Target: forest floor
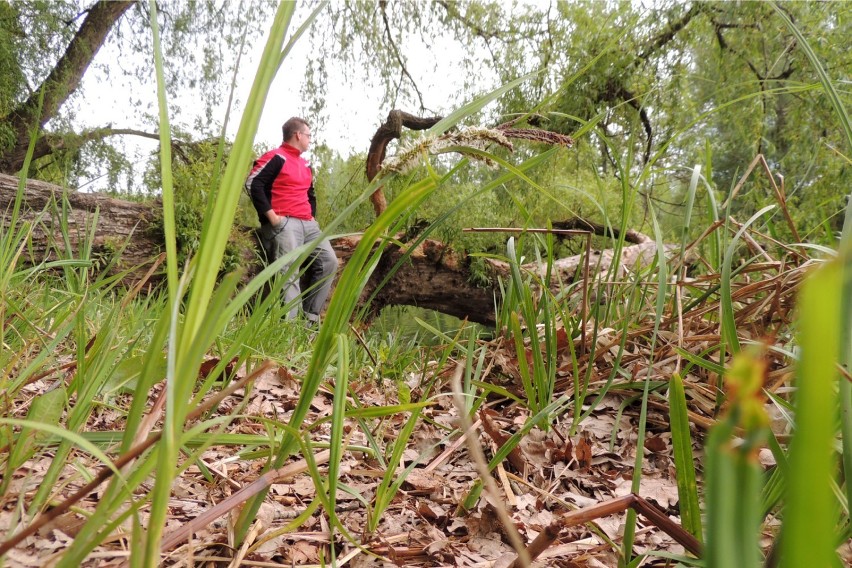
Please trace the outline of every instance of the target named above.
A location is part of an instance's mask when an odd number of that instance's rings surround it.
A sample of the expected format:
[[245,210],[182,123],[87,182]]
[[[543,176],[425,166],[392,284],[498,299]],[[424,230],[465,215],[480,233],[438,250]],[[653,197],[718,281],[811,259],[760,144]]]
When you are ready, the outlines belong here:
[[[337,533],[339,563],[350,566],[488,566],[511,557],[513,552],[487,492],[469,512],[458,508],[479,476],[461,435],[449,436],[459,422],[449,391],[449,378],[445,376],[443,394],[434,395],[403,454],[399,472],[414,461],[418,461],[383,514],[374,535],[366,535],[367,509],[352,495],[339,491],[336,510],[347,531],[361,542],[363,550],[352,545]],[[527,434],[510,460],[498,467],[499,496],[527,543],[567,512],[630,494],[637,439],[638,404],[622,409],[623,397],[607,395],[570,436],[571,416],[565,416],[546,431],[536,428]],[[239,551],[230,546],[234,516],[227,513],[196,532],[189,543],[183,543],[165,556],[162,565],[180,566],[215,565],[316,565],[329,557],[330,528],[326,516],[316,512],[295,531],[273,535],[306,509],[316,495],[313,478],[304,471],[272,485],[247,547]],[[210,447],[184,472],[174,490],[166,536],[259,477],[259,460],[242,460],[232,446]],[[626,511],[563,530],[538,559],[538,566],[616,566],[616,551],[605,539],[620,542]],[[676,520],[678,498],[666,409],[653,407],[649,414],[640,495]],[[273,416],[285,421],[299,398],[300,382],[283,367],[260,375],[247,395],[243,390],[221,402],[216,414],[225,416],[242,406],[242,415]],[[68,513],[29,541],[27,548],[12,551],[7,558],[10,566],[43,566],[51,552],[65,548],[85,519],[77,513]],[[473,439],[491,456],[498,446],[488,431],[514,432],[530,418],[528,409],[497,398],[482,410]],[[363,453],[347,452],[341,466],[341,482],[371,501],[386,473],[378,461]],[[634,551],[662,551],[683,555],[683,548],[657,526],[640,520]],[[361,404],[381,406],[396,404],[397,384],[368,383],[356,388]],[[93,566],[122,566],[127,560],[127,544],[120,539],[100,548],[91,557]],[[332,393],[322,391],[314,398],[308,424],[322,421],[332,413]],[[402,428],[407,415],[394,415],[371,434],[392,441]],[[265,426],[249,417],[233,421],[228,432],[265,436]],[[91,429],[112,430],[122,413],[105,409],[92,419]],[[26,484],[47,468],[49,457],[31,464],[19,490],[23,495],[37,489]],[[82,483],[80,469],[86,469],[81,454],[68,469],[69,488]],[[351,421],[349,445],[368,445],[358,424]],[[413,400],[421,388],[421,376],[409,378]],[[79,504],[83,510],[94,510],[98,494]],[[33,394],[46,385],[32,384]]]
[[[389,479],[404,479],[385,510],[372,510],[377,496],[391,490],[381,483],[392,467],[354,447],[382,446],[389,453],[409,416],[406,412],[370,422],[350,420],[346,423],[347,450],[343,454],[335,512],[357,546],[331,525],[322,509],[306,513],[298,527],[289,526],[316,498],[315,484],[300,456],[294,456],[274,481],[243,546],[233,547],[234,519],[241,503],[234,495],[256,485],[266,460],[240,453],[241,445],[212,445],[187,467],[173,489],[162,566],[328,566],[333,541],[339,566],[426,566],[507,567],[515,556],[499,512],[505,510],[527,546],[538,538],[544,544],[533,565],[560,567],[616,567],[631,497],[638,438],[643,380],[662,385],[676,372],[684,376],[696,469],[701,471],[703,441],[717,414],[714,366],[721,364],[712,348],[720,337],[717,304],[706,302],[661,321],[655,337],[653,317],[622,330],[599,329],[594,347],[575,344],[576,363],[562,331],[557,340],[559,359],[555,395],[574,398],[575,376],[589,376],[587,394],[580,406],[589,414],[575,423],[573,413],[558,414],[549,427],[529,429],[517,447],[495,470],[496,496],[486,491],[467,511],[461,506],[480,476],[469,449],[471,441],[490,459],[505,440],[524,426],[532,414],[524,400],[519,360],[514,342],[503,336],[483,343],[487,350],[482,377],[495,387],[472,418],[477,421],[465,435],[451,392],[451,374],[460,361],[441,366],[426,360],[418,371],[394,380],[367,379],[350,386],[359,406],[387,406],[407,402],[399,398],[428,402]],[[638,497],[661,515],[639,514],[632,553],[648,555],[643,565],[664,565],[689,554],[679,540],[678,492],[665,388],[653,388],[649,398]],[[300,376],[283,365],[258,374],[249,386],[222,400],[209,417],[236,415],[225,433],[267,437],[263,416],[286,422],[300,395]],[[756,339],[770,337],[787,323],[803,268],[767,269],[735,287],[738,332]],[[100,496],[97,491],[6,556],[7,566],[46,567],[70,544]],[[320,444],[327,441],[333,393],[320,388],[305,424],[319,424],[312,432],[320,472],[326,472]],[[129,559],[130,524],[92,553],[84,566],[124,566]],[[776,352],[768,355],[764,388],[782,396],[790,390],[793,363]],[[19,469],[11,491],[26,503],[52,458],[46,453]],[[56,497],[70,493],[90,479],[98,464],[82,453],[70,460]],[[87,430],[109,432],[121,426],[126,395],[92,414]],[[785,441],[791,425],[774,404],[766,404],[776,436]],[[770,516],[765,524],[765,552],[771,547],[779,524]],[[33,397],[51,386],[45,379],[26,386],[27,394]],[[765,468],[774,466],[773,454],[765,448],[758,457]],[[12,510],[0,510],[0,526],[10,526]],[[852,547],[848,543],[840,550],[847,562],[852,560]],[[197,526],[199,515],[213,511],[213,518]],[[380,516],[375,530],[369,532],[370,514]],[[154,408],[162,385],[149,395]],[[147,514],[144,508],[138,513],[144,528]],[[245,377],[245,369],[235,370],[235,378]],[[189,540],[180,535],[193,526]],[[590,511],[585,517],[571,511]]]

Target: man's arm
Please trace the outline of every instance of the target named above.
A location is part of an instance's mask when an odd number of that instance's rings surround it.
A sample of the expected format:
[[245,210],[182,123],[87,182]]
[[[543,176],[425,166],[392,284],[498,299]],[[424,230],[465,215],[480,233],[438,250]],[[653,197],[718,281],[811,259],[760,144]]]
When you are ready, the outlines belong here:
[[307,194],[308,200],[311,207],[311,213],[313,218],[316,219],[317,209],[317,202],[314,184],[312,182]]
[[260,217],[265,217],[271,224],[277,224],[280,219],[271,207],[271,190],[273,182],[280,172],[285,162],[282,156],[275,154],[262,167],[250,174],[246,181],[246,186],[249,191],[253,204]]

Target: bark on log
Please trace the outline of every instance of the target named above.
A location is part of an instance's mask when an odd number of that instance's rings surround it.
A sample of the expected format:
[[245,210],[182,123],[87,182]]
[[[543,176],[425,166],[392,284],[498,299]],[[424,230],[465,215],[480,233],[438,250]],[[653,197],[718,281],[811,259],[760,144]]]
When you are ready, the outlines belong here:
[[[139,266],[143,268],[159,254],[162,247],[161,239],[151,228],[156,216],[150,204],[126,201],[95,193],[82,193],[64,190],[58,186],[35,180],[28,180],[22,201],[21,220],[32,223],[31,246],[25,247],[23,261],[34,265],[46,260],[56,260],[65,248],[59,222],[63,199],[68,199],[67,231],[72,251],[75,255],[85,241],[97,214],[97,226],[91,246],[92,256],[96,258],[110,254],[124,247],[119,269],[127,269]],[[18,178],[0,173],[0,211],[5,212],[3,219],[3,230],[7,230],[7,225],[18,191]],[[145,272],[139,272],[139,278]]]
[[[57,251],[65,251],[59,223],[62,199],[67,199],[69,206],[67,226],[72,253],[77,254],[97,215],[97,224],[92,244],[93,256],[106,255],[124,247],[120,269],[139,268],[128,280],[141,277],[163,248],[158,232],[152,229],[159,214],[148,204],[125,201],[100,194],[69,192],[51,184],[31,180],[26,183],[21,218],[34,223],[29,247],[25,247],[23,260],[31,264],[57,258]],[[426,240],[415,247],[394,245],[388,247],[363,292],[361,302],[371,301],[370,311],[375,314],[386,305],[416,305],[485,324],[494,324],[497,278],[508,276],[509,268],[505,263],[489,260],[486,269],[494,284],[487,287],[479,287],[471,283],[470,259],[440,241]],[[555,260],[551,288],[555,292],[582,274],[582,255]],[[651,262],[656,254],[653,240],[623,248],[619,273],[623,268]],[[8,217],[17,194],[17,178],[0,173],[0,211],[5,211],[3,230],[7,230]],[[360,237],[344,237],[331,242],[343,268],[360,242]],[[612,251],[594,251],[590,264],[600,274],[608,269],[612,261]],[[529,264],[523,268],[543,275],[546,267]],[[248,271],[255,274],[260,265],[254,264]],[[255,257],[249,250],[247,258]]]
[[[376,314],[387,305],[411,305],[431,309],[460,318],[492,326],[495,316],[495,287],[476,287],[472,282],[468,258],[454,251],[444,243],[433,240],[426,240],[414,248],[394,246],[388,247],[363,292],[360,299],[362,305],[369,300],[371,313]],[[360,242],[359,237],[344,237],[332,243],[343,266]],[[495,262],[492,274],[496,276],[508,272]],[[381,286],[383,281],[395,269],[393,275],[385,285]]]

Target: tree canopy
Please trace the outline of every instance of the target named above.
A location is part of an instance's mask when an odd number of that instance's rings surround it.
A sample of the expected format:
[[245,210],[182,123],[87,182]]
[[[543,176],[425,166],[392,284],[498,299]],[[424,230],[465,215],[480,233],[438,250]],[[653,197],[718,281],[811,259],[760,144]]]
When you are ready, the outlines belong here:
[[[0,93],[0,171],[13,173],[21,169],[33,132],[37,132],[31,174],[56,181],[73,180],[90,165],[113,174],[129,164],[103,141],[115,136],[140,136],[157,139],[156,122],[146,107],[142,91],[134,86],[154,83],[149,10],[146,3],[127,1],[74,1],[52,2],[23,1],[5,2],[0,2],[0,70],[4,78]],[[180,104],[189,96],[195,115],[191,133],[176,135],[195,141],[217,133],[222,121],[213,119],[214,111],[227,99],[232,73],[249,28],[267,15],[271,2],[255,2],[253,9],[240,11],[233,3],[191,2],[165,2],[159,7],[164,52],[170,63],[165,73],[173,114],[181,114]],[[107,123],[93,127],[80,124],[77,111],[83,106],[93,104],[92,91],[125,86],[127,119],[135,116],[151,128],[130,128],[126,125]],[[97,66],[111,84],[90,85],[88,94],[81,91],[82,78]],[[97,56],[105,46],[110,46],[112,60]],[[89,108],[87,114],[97,114],[97,110]]]

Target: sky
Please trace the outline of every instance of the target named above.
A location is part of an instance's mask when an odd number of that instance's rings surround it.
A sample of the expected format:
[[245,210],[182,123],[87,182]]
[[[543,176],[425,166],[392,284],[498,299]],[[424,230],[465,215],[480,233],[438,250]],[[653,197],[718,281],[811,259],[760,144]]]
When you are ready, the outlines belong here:
[[[335,61],[327,61],[329,87],[321,123],[313,126],[313,144],[325,144],[343,157],[366,152],[373,134],[391,109],[382,104],[383,93],[378,86],[372,87],[363,82],[350,83],[345,80],[343,71]],[[403,46],[409,70],[417,82],[427,108],[440,112],[446,112],[466,102],[462,93],[465,77],[462,68],[464,49],[454,49],[450,37],[437,37],[433,45],[425,45],[416,37]],[[148,106],[147,112],[156,117],[156,85],[153,80],[148,85],[128,85],[126,81],[107,77],[94,66],[84,78],[85,98],[81,101],[77,116],[88,126],[97,127],[109,124],[116,128],[134,128],[147,131],[155,129],[127,111],[127,89],[139,89],[138,93]],[[271,86],[255,140],[255,145],[266,149],[281,143],[281,124],[291,116],[306,116],[310,102],[302,99],[305,60],[313,47],[309,34],[305,34],[294,47]],[[268,33],[267,29],[263,36],[252,43],[248,54],[243,57],[227,137],[233,140]],[[126,155],[141,167],[157,148],[157,141],[138,137],[124,137],[123,144]],[[197,93],[188,92],[174,102],[183,109],[183,114],[177,114],[173,105],[170,111],[171,125],[190,130],[193,119],[193,101]],[[107,66],[119,63],[122,56],[113,45],[106,45],[98,55],[97,62]],[[308,10],[300,5],[294,16],[289,31],[294,32],[308,15]],[[96,179],[85,184],[90,191],[100,190],[104,181]],[[417,105],[403,104],[398,107],[409,112],[418,113]],[[223,120],[226,106],[224,101],[216,116]]]

